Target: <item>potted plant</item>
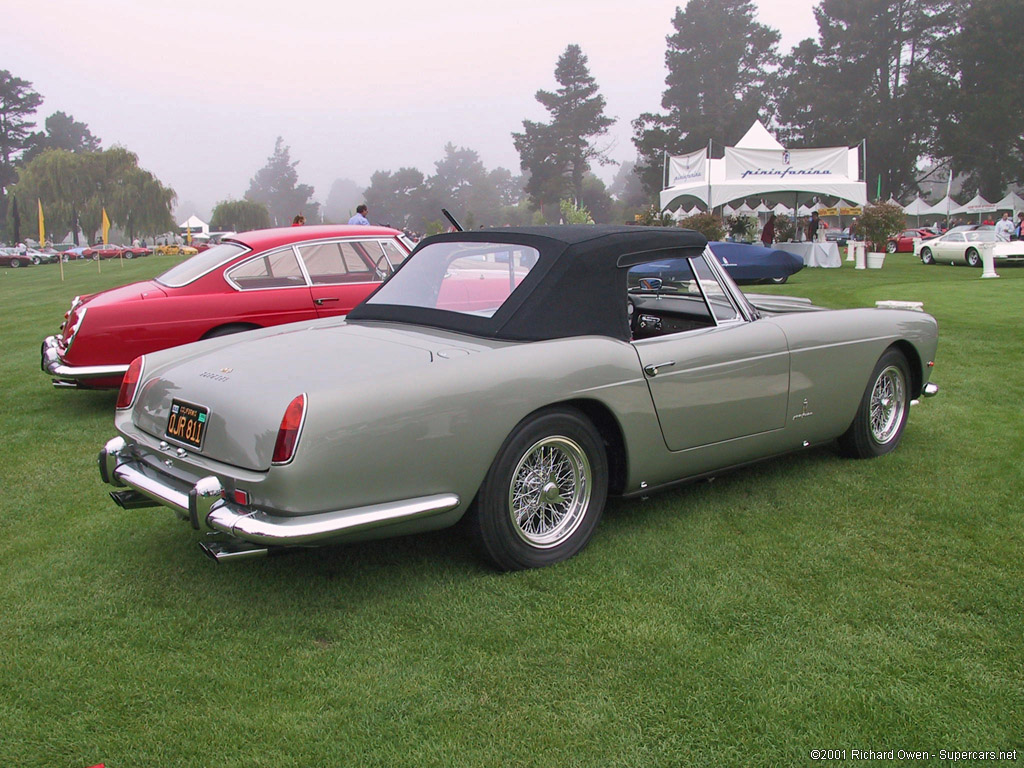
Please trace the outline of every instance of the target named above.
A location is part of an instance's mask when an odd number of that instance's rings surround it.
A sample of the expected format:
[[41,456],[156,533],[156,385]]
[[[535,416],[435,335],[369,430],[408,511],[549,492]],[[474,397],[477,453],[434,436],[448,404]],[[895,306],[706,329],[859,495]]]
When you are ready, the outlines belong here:
[[884,261],[887,242],[905,228],[905,214],[901,206],[893,202],[885,201],[866,205],[858,221],[857,228],[858,232],[868,244],[867,264],[868,268],[881,268]]

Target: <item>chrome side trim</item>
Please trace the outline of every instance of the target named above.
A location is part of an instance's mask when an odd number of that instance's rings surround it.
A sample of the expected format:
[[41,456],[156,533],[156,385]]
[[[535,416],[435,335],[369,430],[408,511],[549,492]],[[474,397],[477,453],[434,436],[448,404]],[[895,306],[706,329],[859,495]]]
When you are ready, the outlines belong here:
[[342,533],[351,533],[398,522],[435,515],[455,509],[461,502],[457,494],[438,494],[430,496],[357,508],[292,517],[272,516],[260,511],[254,511],[226,502],[216,503],[205,521],[209,527],[250,542],[266,545],[301,545],[312,544]]
[[59,357],[58,344],[59,340],[57,336],[50,336],[43,340],[41,351],[42,370],[50,375],[68,379],[80,379],[101,378],[122,375],[126,372],[129,366],[125,364],[117,365],[87,366],[69,366],[64,364]]

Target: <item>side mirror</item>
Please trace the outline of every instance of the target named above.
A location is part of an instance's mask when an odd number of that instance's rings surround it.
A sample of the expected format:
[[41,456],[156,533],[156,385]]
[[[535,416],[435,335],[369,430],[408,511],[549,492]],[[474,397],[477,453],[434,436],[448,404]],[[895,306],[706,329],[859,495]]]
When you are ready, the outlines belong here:
[[663,282],[661,278],[651,277],[645,277],[640,279],[639,284],[641,289],[644,291],[661,292]]

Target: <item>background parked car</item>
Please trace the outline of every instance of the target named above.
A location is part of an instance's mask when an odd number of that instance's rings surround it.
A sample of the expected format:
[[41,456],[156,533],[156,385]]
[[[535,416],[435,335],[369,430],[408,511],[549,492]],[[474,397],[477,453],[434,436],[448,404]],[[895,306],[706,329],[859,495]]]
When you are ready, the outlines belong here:
[[920,229],[907,229],[888,241],[886,249],[888,253],[914,253],[914,239],[919,238],[923,240],[931,239],[939,236],[930,229],[922,228]]
[[920,243],[915,251],[925,265],[936,263],[963,263],[973,267],[982,267],[981,249],[987,244],[995,243],[996,236],[993,228],[984,228],[962,229],[957,227],[942,235]]
[[157,278],[92,295],[75,298],[59,334],[46,338],[42,350],[42,368],[62,385],[97,388],[118,386],[131,360],[142,354],[206,338],[291,322],[345,314],[371,292],[410,252],[395,229],[360,226],[310,226],[262,230],[236,235],[200,254],[180,263]]
[[0,248],[0,266],[15,268],[32,265],[33,261],[25,254],[14,248]]

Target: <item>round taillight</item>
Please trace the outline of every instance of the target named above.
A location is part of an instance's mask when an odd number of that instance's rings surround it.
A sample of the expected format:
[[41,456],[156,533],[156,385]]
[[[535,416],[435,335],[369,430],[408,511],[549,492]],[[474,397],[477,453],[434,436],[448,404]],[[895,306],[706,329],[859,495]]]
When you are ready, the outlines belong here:
[[128,368],[122,380],[116,404],[116,409],[125,409],[130,407],[134,401],[140,379],[143,371],[144,357],[141,356],[134,359]]
[[281,421],[274,449],[272,460],[272,464],[281,464],[288,463],[293,457],[304,420],[306,408],[306,397],[304,393],[295,397],[289,404]]

